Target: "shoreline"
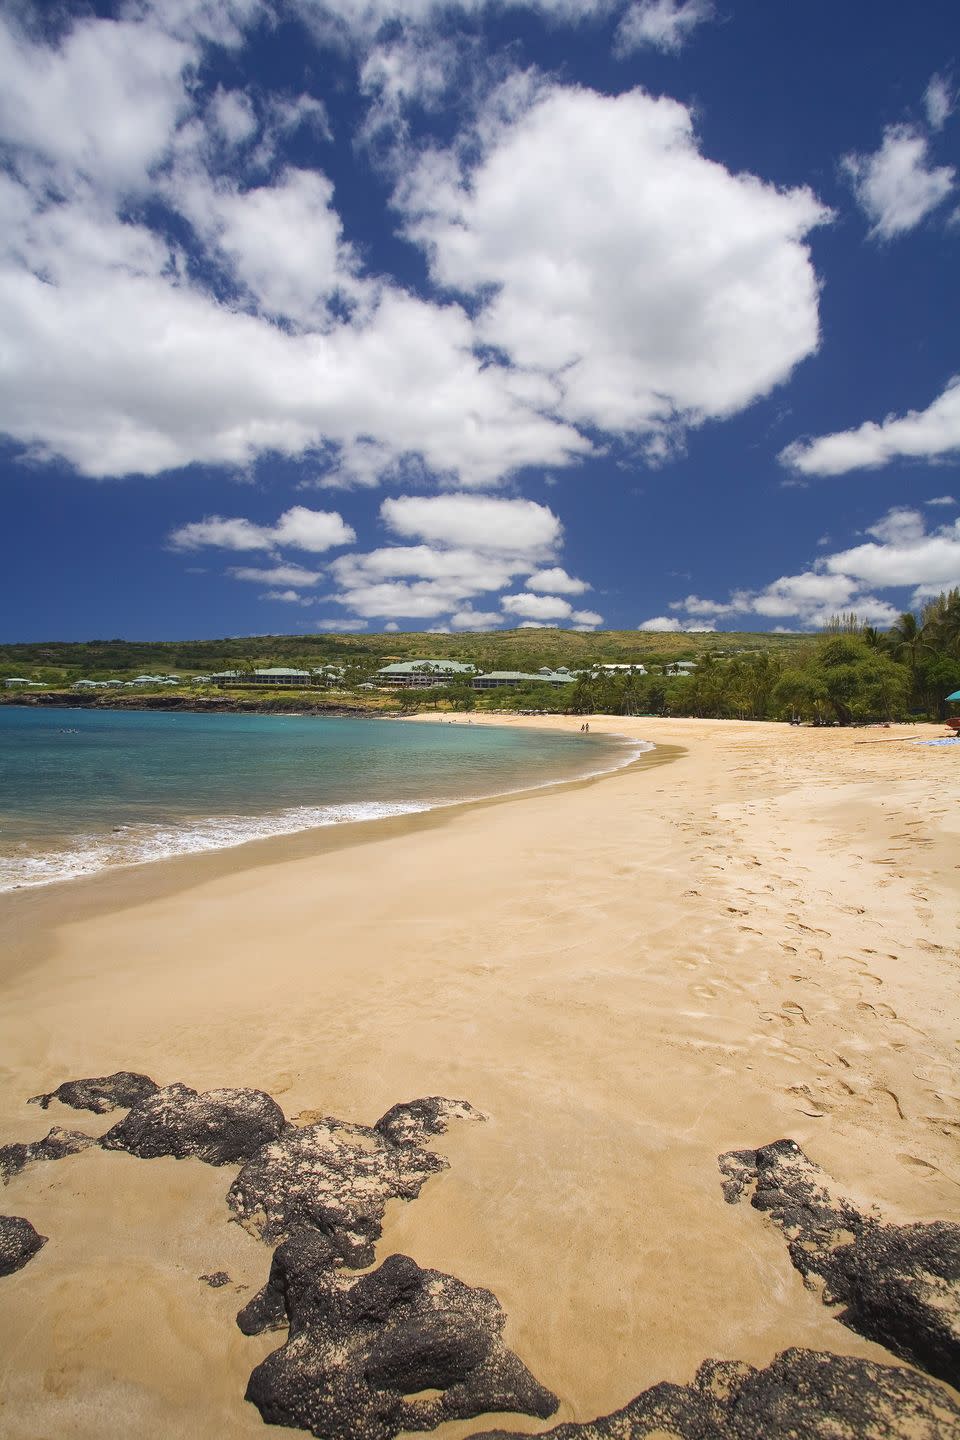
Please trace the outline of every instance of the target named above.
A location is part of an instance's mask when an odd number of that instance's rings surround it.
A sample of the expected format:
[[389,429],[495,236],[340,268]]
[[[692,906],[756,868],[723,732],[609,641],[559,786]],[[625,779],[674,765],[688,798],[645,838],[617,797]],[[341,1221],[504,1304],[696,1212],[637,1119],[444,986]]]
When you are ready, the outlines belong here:
[[[595,782],[637,763],[655,747],[640,737],[604,731],[605,737],[635,747],[630,757],[575,776],[543,780],[488,794],[427,801],[385,802],[381,807],[383,813],[340,817],[269,829],[260,834],[239,835],[223,843],[189,845],[157,855],[105,862],[74,873],[57,874],[37,880],[24,879],[11,884],[0,884],[0,897],[41,889],[83,883],[99,877],[182,860],[189,862],[200,857],[242,851],[251,846],[261,846],[334,831],[364,827],[467,806],[515,798],[556,787]],[[241,823],[271,825],[294,811],[285,811],[256,815],[214,816],[173,827],[184,835],[205,825]],[[392,717],[419,722],[475,724],[470,715]],[[477,728],[510,728],[498,716],[476,721]],[[565,732],[568,726],[526,724],[522,728],[550,733]],[[340,804],[296,807],[303,811],[335,811],[351,808]],[[380,802],[356,802],[355,808],[379,806]],[[249,863],[259,863],[260,857],[256,854]],[[64,851],[65,859],[74,852]],[[94,840],[98,837],[75,837]]]
[[[659,1380],[686,1382],[708,1356],[762,1364],[794,1344],[894,1365],[890,1352],[842,1327],[791,1267],[783,1242],[749,1205],[727,1206],[720,1193],[717,1155],[790,1136],[860,1204],[899,1222],[960,1218],[956,993],[960,787],[952,750],[907,743],[941,733],[933,724],[884,731],[882,744],[856,731],[802,730],[757,722],[588,717],[598,732],[640,735],[660,748],[604,777],[348,828],[363,837],[315,832],[5,895],[0,905],[8,951],[0,979],[0,1141],[37,1140],[53,1123],[96,1133],[116,1119],[23,1103],[68,1078],[129,1069],[196,1087],[256,1086],[275,1096],[289,1117],[311,1111],[369,1124],[396,1102],[433,1094],[469,1100],[488,1121],[452,1127],[437,1146],[450,1163],[412,1202],[388,1205],[378,1260],[396,1251],[492,1291],[507,1313],[506,1341],[562,1404],[550,1423],[510,1416],[507,1429],[532,1432],[608,1413]],[[32,1440],[42,1432],[83,1440],[135,1426],[146,1440],[263,1434],[259,1414],[241,1398],[251,1369],[283,1337],[242,1337],[232,1317],[267,1277],[270,1250],[228,1220],[224,1196],[235,1169],[90,1151],[18,1174],[4,1192],[4,1210],[29,1217],[49,1241],[27,1267],[0,1284],[4,1440]],[[490,1427],[487,1419],[442,1425],[440,1440],[459,1440]],[[233,1283],[212,1291],[196,1277],[222,1268]],[[550,717],[517,717],[506,724],[542,726]]]
[[[23,963],[26,956],[42,952],[48,934],[62,925],[168,898],[222,878],[299,861],[311,860],[386,841],[398,841],[451,824],[463,813],[517,803],[544,793],[571,791],[600,784],[626,771],[667,765],[684,751],[680,745],[652,744],[622,764],[579,777],[542,782],[520,789],[441,803],[400,814],[301,829],[254,838],[225,847],[174,854],[154,859],[107,866],[91,873],[0,890],[0,951],[8,963]],[[413,723],[434,722],[432,717],[406,717]],[[611,737],[629,742],[636,738],[611,732]],[[495,725],[494,719],[474,723]],[[523,728],[537,728],[527,720]]]

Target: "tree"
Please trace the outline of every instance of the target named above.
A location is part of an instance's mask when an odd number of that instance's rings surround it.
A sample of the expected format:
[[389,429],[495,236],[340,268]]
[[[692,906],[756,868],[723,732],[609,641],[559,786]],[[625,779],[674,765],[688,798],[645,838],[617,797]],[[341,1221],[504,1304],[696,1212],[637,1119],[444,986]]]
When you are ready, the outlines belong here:
[[948,592],[942,592],[925,606],[922,615],[924,636],[928,636],[932,647],[949,656],[960,656],[960,588],[955,588]]
[[813,666],[784,669],[774,689],[772,698],[775,706],[792,717],[797,715],[820,724],[826,712],[827,700],[826,688]]
[[570,698],[569,707],[571,712],[577,714],[590,714],[597,713],[597,693],[593,676],[581,675],[574,686]]
[[848,633],[831,636],[820,641],[813,663],[813,680],[841,725],[849,724],[853,719],[890,718],[904,710],[912,687],[904,667],[870,649],[863,639]]
[[897,659],[905,659],[909,665],[912,678],[916,679],[917,662],[920,652],[928,647],[928,638],[925,633],[925,627],[912,612],[904,612],[888,633],[888,644],[891,652]]

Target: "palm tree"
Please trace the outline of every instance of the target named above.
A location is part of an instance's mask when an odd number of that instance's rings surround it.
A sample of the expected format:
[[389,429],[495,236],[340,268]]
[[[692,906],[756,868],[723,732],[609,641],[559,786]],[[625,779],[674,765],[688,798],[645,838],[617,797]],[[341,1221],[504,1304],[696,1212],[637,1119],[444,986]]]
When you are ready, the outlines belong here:
[[921,651],[929,648],[929,636],[926,626],[918,620],[914,612],[904,612],[890,629],[887,638],[891,653],[898,659],[906,658],[914,687],[916,689],[918,660]]
[[924,632],[931,636],[934,646],[945,654],[955,656],[960,655],[960,588],[955,588],[948,592],[942,592],[925,606],[923,614]]

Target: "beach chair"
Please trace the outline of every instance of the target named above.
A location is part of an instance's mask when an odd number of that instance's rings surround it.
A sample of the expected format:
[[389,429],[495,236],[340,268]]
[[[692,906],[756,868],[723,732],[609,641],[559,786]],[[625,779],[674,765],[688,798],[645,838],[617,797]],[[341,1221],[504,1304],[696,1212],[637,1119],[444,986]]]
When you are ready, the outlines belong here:
[[957,738],[960,738],[960,716],[948,718],[945,722],[946,726],[951,730]]

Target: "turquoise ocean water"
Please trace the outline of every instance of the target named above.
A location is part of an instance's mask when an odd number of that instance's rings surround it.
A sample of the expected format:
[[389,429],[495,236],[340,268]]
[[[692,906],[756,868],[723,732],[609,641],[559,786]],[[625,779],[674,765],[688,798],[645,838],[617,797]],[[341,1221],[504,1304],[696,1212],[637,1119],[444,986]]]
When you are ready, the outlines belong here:
[[0,889],[46,883],[120,865],[242,844],[246,841],[333,824],[353,823],[554,783],[620,767],[646,746],[602,736],[563,734],[465,724],[421,725],[393,721],[283,716],[59,710],[0,706]]

